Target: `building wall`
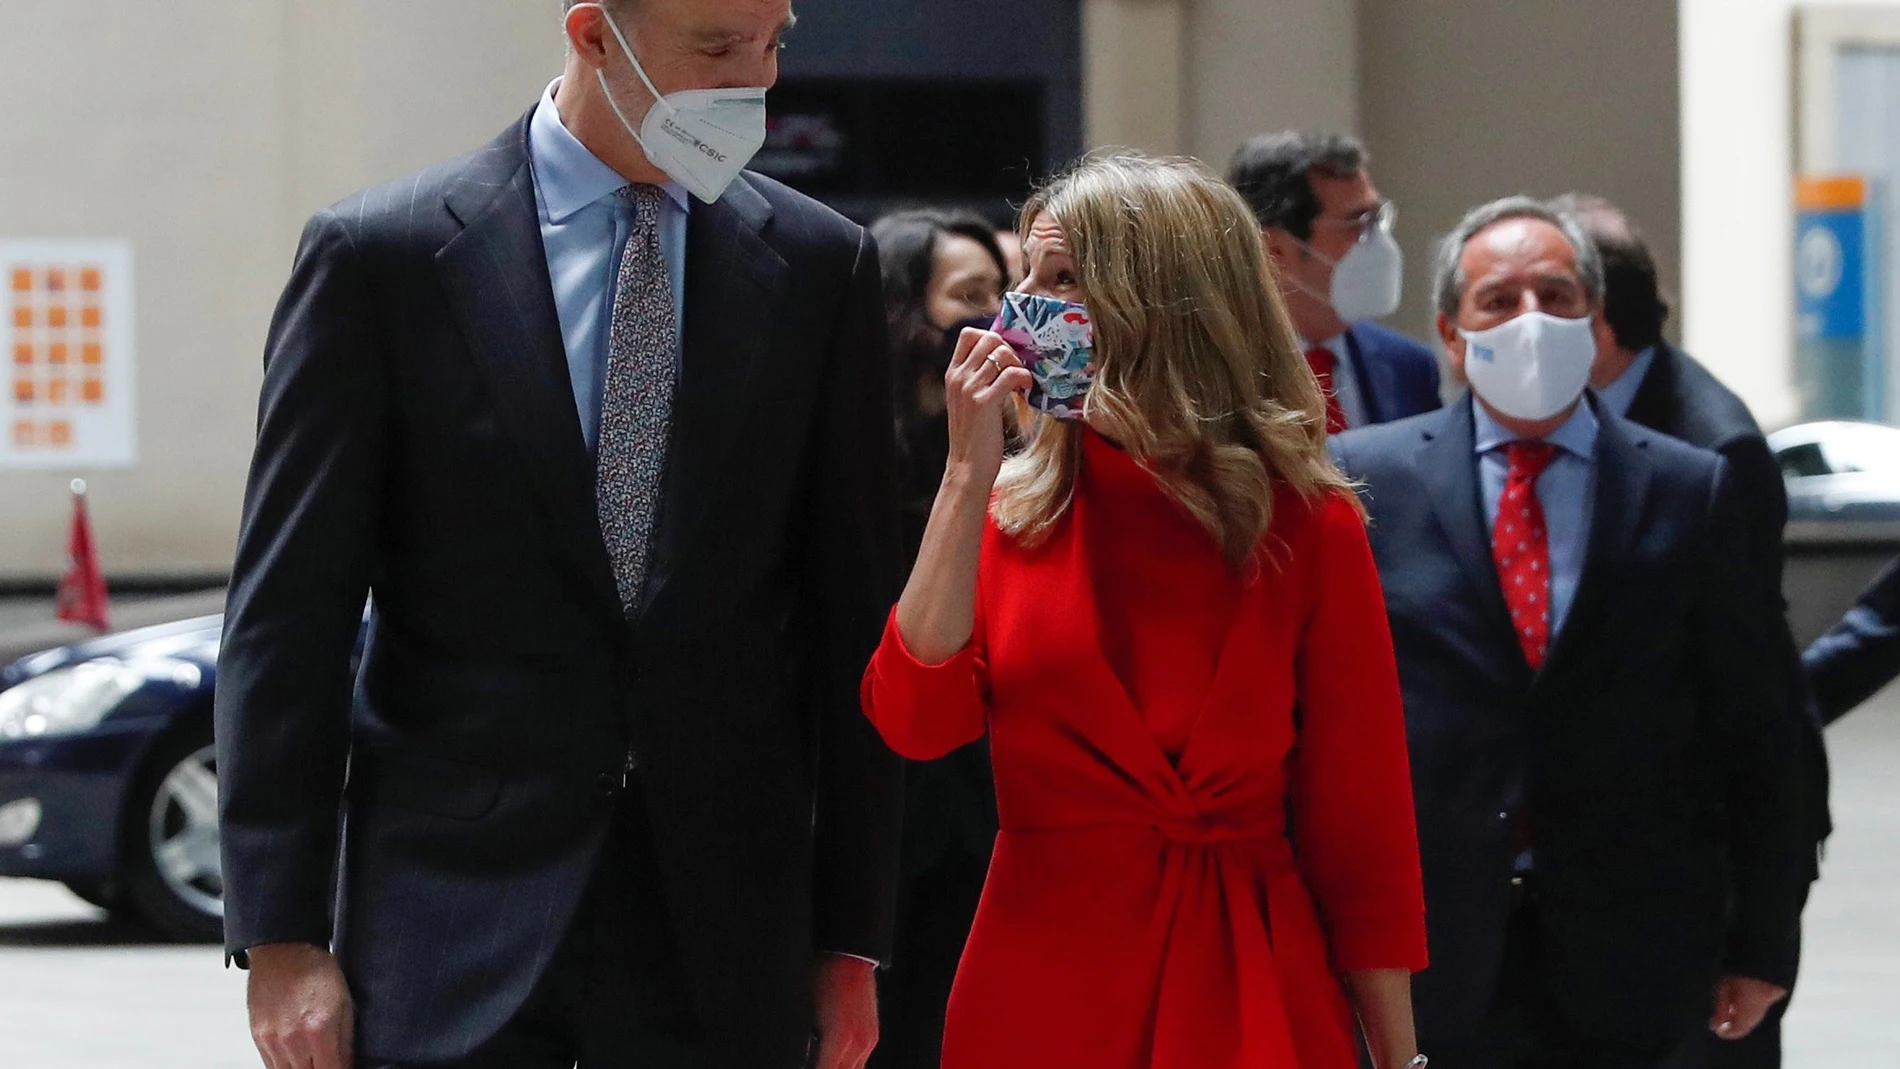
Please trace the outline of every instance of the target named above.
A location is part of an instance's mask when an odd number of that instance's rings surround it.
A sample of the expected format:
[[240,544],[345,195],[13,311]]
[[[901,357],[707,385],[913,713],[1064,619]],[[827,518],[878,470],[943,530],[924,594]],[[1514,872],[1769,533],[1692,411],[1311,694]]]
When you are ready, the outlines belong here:
[[1235,148],[1254,134],[1289,127],[1357,128],[1359,115],[1358,48],[1354,0],[1280,0],[1265,6],[1254,0],[1083,0],[1084,20],[1086,139],[1091,147],[1127,147],[1151,152],[1191,154],[1222,170]]
[[276,3],[179,0],[158,4],[127,0],[75,5],[57,0],[8,0],[0,12],[0,130],[0,234],[9,238],[66,237],[130,238],[134,244],[139,358],[139,466],[112,472],[0,473],[0,577],[56,574],[63,563],[69,506],[65,487],[72,474],[88,474],[98,531],[109,567],[145,570],[219,570],[228,557],[255,398],[257,356],[264,318],[289,256],[283,235],[286,130],[282,15]]
[[[1407,304],[1393,325],[1424,337],[1427,245],[1468,206],[1502,192],[1591,188],[1625,204],[1648,230],[1673,281],[1681,181],[1695,181],[1699,207],[1687,225],[1700,271],[1688,293],[1691,343],[1756,401],[1767,392],[1748,377],[1774,361],[1750,355],[1785,345],[1785,245],[1786,73],[1784,0],[1683,0],[1685,25],[1719,42],[1682,49],[1692,155],[1682,154],[1677,134],[1678,54],[1673,10],[1639,0],[1534,5],[1515,0],[1273,0],[1037,0],[1032,19],[1017,0],[836,0],[810,6],[785,58],[786,75],[1001,75],[1031,66],[1049,72],[1052,156],[1093,143],[1192,152],[1218,168],[1246,135],[1290,125],[1358,129],[1372,144],[1378,183],[1401,203],[1400,229],[1409,259]],[[91,475],[100,539],[112,574],[217,573],[228,567],[248,455],[265,329],[305,217],[353,189],[479,145],[519,115],[560,68],[559,0],[166,0],[8,0],[0,5],[0,99],[29,103],[0,110],[0,236],[131,238],[139,267],[140,467]],[[69,473],[0,473],[0,580],[56,576],[62,564]],[[1717,205],[1781,213],[1769,227],[1736,227]],[[1724,287],[1745,295],[1725,308]]]
[[1494,197],[1519,192],[1549,196],[1575,189],[1599,193],[1624,206],[1647,232],[1671,292],[1677,291],[1681,205],[1676,13],[1646,0],[1597,0],[1589,4],[1535,4],[1514,0],[1421,4],[1411,0],[1232,0],[1086,0],[1091,89],[1133,94],[1108,77],[1145,53],[1166,70],[1178,48],[1180,77],[1141,85],[1145,95],[1104,109],[1090,100],[1089,141],[1195,154],[1220,169],[1238,143],[1254,133],[1288,127],[1337,129],[1361,133],[1372,151],[1374,181],[1400,205],[1398,235],[1407,253],[1406,300],[1389,324],[1423,339],[1434,336],[1428,296],[1431,247],[1466,210]]
[[[1695,194],[1684,206],[1685,338],[1690,349],[1712,361],[1769,427],[1793,420],[1799,409],[1793,382],[1793,175],[1795,168],[1793,29],[1797,0],[1680,0],[1683,156],[1681,183]],[[1900,0],[1859,0],[1858,7],[1900,8]]]
[[[105,565],[112,576],[218,575],[228,570],[238,519],[269,317],[307,215],[351,191],[479,146],[520,115],[561,68],[560,0],[171,0],[5,1],[0,10],[0,99],[27,103],[0,111],[0,237],[125,237],[134,241],[137,278],[140,464],[124,472],[0,473],[0,581],[42,581],[63,569],[70,476],[86,473]],[[834,0],[807,8],[783,61],[786,76],[985,77],[1041,72],[1051,84],[1045,116],[1053,159],[1081,148],[1079,6],[1076,0]]]
[[1184,149],[1222,170],[1235,148],[1256,133],[1291,127],[1358,129],[1361,103],[1359,51],[1354,0],[1278,0],[1266,5],[1257,0],[1192,0],[1186,5],[1191,13],[1185,48],[1187,118]]
[[1398,234],[1407,254],[1405,300],[1392,325],[1421,337],[1432,337],[1429,294],[1431,246],[1470,208],[1501,195],[1520,193],[1546,197],[1572,190],[1598,193],[1621,205],[1646,232],[1672,293],[1678,286],[1681,150],[1678,129],[1677,28],[1673,9],[1649,0],[1593,0],[1589,3],[1527,3],[1522,0],[1464,0],[1457,4],[1421,4],[1411,0],[1360,0],[1360,95],[1364,133],[1373,154],[1372,171],[1382,192],[1400,204]]
[[139,358],[139,465],[115,472],[0,472],[0,581],[44,580],[63,569],[70,477],[86,474],[102,553],[109,575],[218,575],[229,569],[254,421],[265,331],[305,217],[353,189],[480,145],[520,114],[560,68],[559,6],[556,0],[329,0],[322,4],[282,0],[102,0],[8,0],[0,6],[0,100],[0,195],[0,236],[129,238],[134,244]]

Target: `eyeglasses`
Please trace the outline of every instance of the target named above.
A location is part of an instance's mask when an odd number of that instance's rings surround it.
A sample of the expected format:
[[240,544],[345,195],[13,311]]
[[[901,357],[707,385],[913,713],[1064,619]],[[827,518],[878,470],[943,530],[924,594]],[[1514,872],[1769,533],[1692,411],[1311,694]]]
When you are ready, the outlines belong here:
[[1350,228],[1356,231],[1361,241],[1375,230],[1391,231],[1395,225],[1398,212],[1395,202],[1385,198],[1374,206],[1345,219],[1319,217],[1313,221],[1315,226],[1325,226],[1339,228]]

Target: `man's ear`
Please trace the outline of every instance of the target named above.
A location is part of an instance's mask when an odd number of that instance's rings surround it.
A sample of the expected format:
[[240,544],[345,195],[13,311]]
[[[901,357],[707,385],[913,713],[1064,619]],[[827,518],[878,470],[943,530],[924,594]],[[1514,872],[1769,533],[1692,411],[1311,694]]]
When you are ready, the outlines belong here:
[[1592,332],[1596,346],[1599,361],[1613,357],[1621,350],[1614,331],[1608,323],[1601,307],[1592,309]]
[[607,59],[606,39],[609,34],[603,10],[598,4],[582,3],[568,10],[564,22],[564,28],[570,48],[587,65],[597,69],[603,66]]
[[1595,355],[1592,368],[1591,385],[1602,390],[1619,377],[1633,359],[1634,354],[1628,354],[1622,349],[1604,315],[1601,305],[1592,308],[1592,333],[1595,346]]
[[1262,242],[1264,250],[1273,261],[1276,267],[1282,268],[1298,249],[1297,243],[1290,233],[1277,227],[1267,227],[1262,229]]
[[1463,382],[1463,373],[1466,350],[1466,342],[1453,321],[1441,312],[1437,314],[1435,321],[1437,332],[1446,353],[1450,369],[1459,380]]

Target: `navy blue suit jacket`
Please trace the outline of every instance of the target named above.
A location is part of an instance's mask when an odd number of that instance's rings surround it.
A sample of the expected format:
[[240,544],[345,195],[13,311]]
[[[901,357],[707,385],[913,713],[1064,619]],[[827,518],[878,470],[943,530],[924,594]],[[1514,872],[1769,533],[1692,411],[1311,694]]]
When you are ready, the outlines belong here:
[[[1788,513],[1786,491],[1781,471],[1745,403],[1688,354],[1664,340],[1655,347],[1652,363],[1629,407],[1628,420],[1723,456],[1744,524],[1753,575],[1758,577],[1777,638],[1778,652],[1790,665],[1791,701],[1798,710],[1808,710],[1811,704],[1801,672],[1794,666],[1800,655],[1787,624],[1783,591],[1784,562],[1783,539]],[[1832,832],[1828,801],[1830,777],[1821,720],[1811,713],[1800,718],[1803,802],[1810,836],[1817,848],[1808,879],[1818,879],[1819,846]]]
[[1365,403],[1369,424],[1387,423],[1441,408],[1439,362],[1429,348],[1409,337],[1371,321],[1363,321],[1350,327],[1345,336],[1361,397]]
[[1480,500],[1470,404],[1461,402],[1435,413],[1340,435],[1332,446],[1345,471],[1364,482],[1372,546],[1381,571],[1406,708],[1427,900],[1431,965],[1413,984],[1421,1039],[1427,1048],[1469,1043],[1494,997],[1504,953],[1514,864],[1526,819],[1535,839],[1543,980],[1570,1026],[1586,1039],[1622,1047],[1667,1049],[1706,1005],[1711,983],[1723,966],[1775,981],[1796,925],[1804,865],[1785,681],[1786,666],[1751,603],[1742,530],[1722,459],[1600,411],[1595,521],[1579,591],[1543,668],[1533,674],[1516,643],[1494,567]]
[[[802,1066],[812,1032],[814,951],[887,956],[897,871],[901,767],[859,711],[858,684],[899,584],[891,383],[875,246],[861,228],[767,178],[748,174],[689,219],[682,365],[647,586],[639,605],[622,607],[597,514],[594,465],[582,436],[541,241],[524,118],[482,151],[350,198],[312,219],[269,335],[258,436],[224,627],[216,700],[227,949],[290,941],[334,946],[355,998],[359,1061],[454,1062],[494,1034],[522,1006],[555,953],[591,877],[633,752],[668,915],[637,920],[668,927],[717,1067]],[[375,607],[358,680],[348,671],[367,592]]]

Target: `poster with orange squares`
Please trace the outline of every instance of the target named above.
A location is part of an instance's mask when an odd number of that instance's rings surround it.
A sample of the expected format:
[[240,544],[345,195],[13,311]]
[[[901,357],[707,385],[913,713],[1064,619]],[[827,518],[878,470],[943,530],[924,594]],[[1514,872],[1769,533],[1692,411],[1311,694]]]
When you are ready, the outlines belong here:
[[121,241],[70,240],[0,241],[0,359],[5,359],[5,394],[0,396],[0,469],[79,469],[131,467],[137,461],[133,254],[129,243]]

